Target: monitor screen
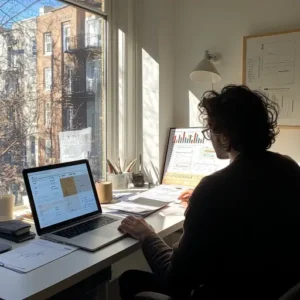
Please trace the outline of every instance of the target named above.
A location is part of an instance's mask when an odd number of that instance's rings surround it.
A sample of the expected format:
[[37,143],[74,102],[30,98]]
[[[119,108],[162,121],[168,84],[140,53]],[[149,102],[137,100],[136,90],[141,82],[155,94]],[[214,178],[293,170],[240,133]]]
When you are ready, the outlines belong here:
[[89,214],[98,210],[97,201],[94,194],[86,163],[76,164],[78,165],[60,167],[52,169],[39,171],[28,174],[29,183],[41,229],[53,225],[72,219]]

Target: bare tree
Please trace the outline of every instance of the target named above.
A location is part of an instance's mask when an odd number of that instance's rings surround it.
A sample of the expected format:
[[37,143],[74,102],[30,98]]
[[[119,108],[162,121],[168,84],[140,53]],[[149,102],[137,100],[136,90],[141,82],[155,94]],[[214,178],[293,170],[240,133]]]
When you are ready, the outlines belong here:
[[27,155],[27,145],[30,136],[34,134],[34,126],[36,119],[36,101],[35,72],[35,65],[31,62],[35,62],[34,53],[31,53],[33,57],[28,59],[28,52],[25,47],[32,47],[32,45],[26,45],[26,41],[32,41],[31,37],[35,35],[34,20],[27,22],[22,22],[16,23],[14,27],[1,30],[0,35],[1,50],[0,61],[0,145],[0,160],[1,164],[0,173],[0,189],[10,193],[21,181],[21,170],[28,164]]

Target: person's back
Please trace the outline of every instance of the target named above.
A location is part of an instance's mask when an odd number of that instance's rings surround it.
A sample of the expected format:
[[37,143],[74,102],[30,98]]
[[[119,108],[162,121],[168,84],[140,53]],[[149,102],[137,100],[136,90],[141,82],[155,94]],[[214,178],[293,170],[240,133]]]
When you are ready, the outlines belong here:
[[219,93],[212,91],[205,93],[198,106],[204,127],[203,137],[211,141],[219,159],[230,158],[231,164],[223,170],[203,178],[192,194],[186,213],[186,217],[183,228],[184,232],[178,244],[171,249],[155,234],[145,221],[129,217],[122,222],[121,230],[142,241],[143,252],[154,274],[128,273],[121,278],[120,283],[122,299],[129,300],[137,292],[145,290],[162,292],[172,296],[176,300],[187,299],[190,293],[194,292],[193,299],[270,300],[277,299],[300,280],[300,243],[298,243],[298,234],[300,227],[300,168],[292,159],[267,151],[273,143],[278,132],[277,126],[278,106],[260,92],[255,92],[244,86],[227,86]]
[[[218,251],[212,251],[206,258],[209,265],[206,284],[206,290],[210,295],[209,299],[227,296],[236,299],[276,299],[289,288],[300,280],[299,273],[300,269],[299,260],[300,246],[297,238],[300,227],[300,202],[298,198],[300,194],[300,167],[291,159],[275,153],[265,151],[256,155],[240,155],[226,168],[206,178],[205,186],[215,186],[214,192],[209,188],[206,200],[208,209],[213,209],[219,223],[210,226],[215,226],[218,231],[211,242]],[[197,197],[197,188],[191,201],[196,216],[199,204],[199,216],[194,218],[195,238],[197,234],[197,228],[203,225],[196,222],[202,218],[203,203],[200,203],[204,196]],[[204,245],[195,239],[196,256],[192,258],[196,265],[200,262],[198,267],[199,277],[203,277],[203,266],[201,255],[197,256],[197,252],[200,254]]]

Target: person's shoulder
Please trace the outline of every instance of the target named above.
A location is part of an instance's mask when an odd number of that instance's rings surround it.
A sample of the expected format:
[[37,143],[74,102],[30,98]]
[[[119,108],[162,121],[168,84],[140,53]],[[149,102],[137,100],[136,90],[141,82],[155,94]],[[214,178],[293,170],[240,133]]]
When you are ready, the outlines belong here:
[[210,193],[215,192],[218,190],[217,188],[222,182],[226,175],[228,171],[227,168],[229,167],[227,167],[210,175],[203,177],[195,189],[194,193],[203,193],[208,192]]
[[267,154],[269,158],[272,162],[273,163],[282,165],[288,167],[292,167],[296,168],[300,170],[300,168],[297,162],[293,159],[290,156],[277,153],[269,151],[268,150]]

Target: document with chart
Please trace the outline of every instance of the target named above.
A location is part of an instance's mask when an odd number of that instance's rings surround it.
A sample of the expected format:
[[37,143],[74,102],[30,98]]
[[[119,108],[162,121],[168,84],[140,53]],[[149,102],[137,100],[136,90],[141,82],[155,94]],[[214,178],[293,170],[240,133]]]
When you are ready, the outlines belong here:
[[40,239],[36,239],[28,243],[24,246],[18,247],[15,249],[0,255],[0,266],[20,273],[26,273],[60,258],[73,252],[78,248]]
[[185,186],[196,186],[203,177],[211,174],[223,168],[229,164],[229,160],[221,160],[217,158],[211,142],[204,139],[202,132],[203,128],[184,128],[171,129],[170,132],[166,156],[162,182],[164,184],[175,184]]
[[245,37],[244,50],[244,83],[252,89],[259,90],[266,94],[270,99],[278,104],[280,110],[279,117],[279,125],[283,125],[300,126],[300,68],[300,32],[286,33],[262,36],[260,37]]

